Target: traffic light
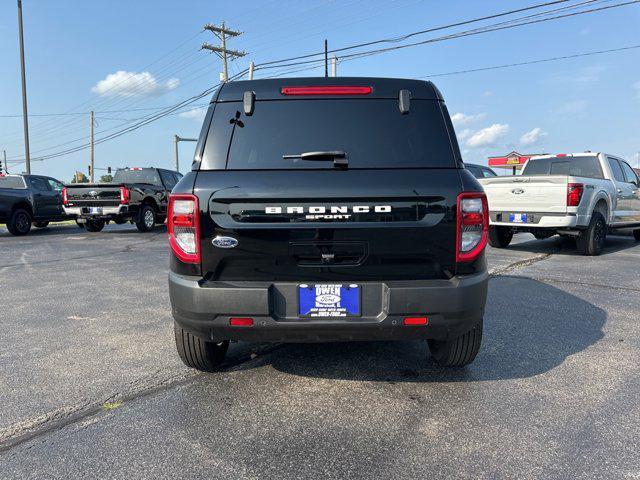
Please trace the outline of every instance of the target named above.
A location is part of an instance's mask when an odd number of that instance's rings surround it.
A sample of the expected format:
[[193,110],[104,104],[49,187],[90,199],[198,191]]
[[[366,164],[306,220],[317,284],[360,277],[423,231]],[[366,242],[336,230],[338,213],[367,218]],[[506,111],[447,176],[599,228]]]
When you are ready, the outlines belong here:
[[107,167],[107,171],[109,175],[110,175],[112,171],[111,167]]
[[88,169],[88,173],[90,177],[91,175],[91,167],[89,164]]
[[4,172],[4,166],[2,160],[0,160],[0,174],[3,174]]

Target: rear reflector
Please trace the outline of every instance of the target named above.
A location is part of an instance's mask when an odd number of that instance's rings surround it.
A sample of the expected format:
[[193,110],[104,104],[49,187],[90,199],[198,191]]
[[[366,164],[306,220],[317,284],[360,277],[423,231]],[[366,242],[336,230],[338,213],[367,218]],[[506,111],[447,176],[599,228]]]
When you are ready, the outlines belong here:
[[422,325],[427,325],[428,321],[427,317],[405,317],[403,323],[405,325],[411,326]]
[[286,95],[364,95],[372,93],[372,86],[306,86],[302,87],[281,87],[281,94]]
[[254,322],[252,318],[231,318],[229,322],[230,326],[246,327],[252,327]]

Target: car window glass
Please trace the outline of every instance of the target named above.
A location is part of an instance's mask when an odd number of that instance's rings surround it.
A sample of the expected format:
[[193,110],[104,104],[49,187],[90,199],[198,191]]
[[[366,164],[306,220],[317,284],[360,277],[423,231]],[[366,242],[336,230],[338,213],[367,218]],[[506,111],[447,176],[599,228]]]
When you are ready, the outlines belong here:
[[176,183],[175,176],[170,172],[165,171],[161,171],[160,173],[164,184],[167,189],[170,190],[174,187]]
[[637,176],[631,167],[625,162],[620,162],[627,182],[632,183],[637,185],[638,181],[638,177]]
[[470,171],[474,176],[474,177],[479,178],[483,177],[482,170],[474,165],[466,165],[466,169]]
[[41,191],[48,191],[52,190],[52,189],[49,184],[45,179],[37,177],[32,177],[28,179],[30,183],[36,190]]
[[615,180],[621,182],[626,182],[622,169],[618,160],[612,158],[608,158],[609,164],[610,166]]
[[58,191],[58,192],[62,191],[63,185],[63,184],[52,179],[49,179],[47,180],[52,190]]
[[595,178],[600,179],[604,178],[597,156],[590,155],[587,156],[553,157],[532,159],[528,161],[523,172],[523,176],[542,175],[568,175],[578,177]]
[[496,173],[489,169],[483,169],[483,173],[485,178],[496,177],[497,175]]

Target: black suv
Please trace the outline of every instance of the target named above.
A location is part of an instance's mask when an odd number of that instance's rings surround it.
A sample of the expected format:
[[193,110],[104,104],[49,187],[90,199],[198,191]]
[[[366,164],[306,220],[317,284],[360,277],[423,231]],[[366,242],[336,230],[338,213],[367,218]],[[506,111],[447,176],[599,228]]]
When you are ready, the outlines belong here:
[[222,362],[230,340],[289,342],[416,339],[427,340],[433,358],[443,366],[463,366],[473,361],[480,347],[488,277],[484,251],[487,239],[488,217],[486,198],[477,180],[465,169],[447,108],[433,83],[413,80],[370,78],[295,78],[230,82],[220,88],[209,105],[191,171],[175,187],[169,201],[168,226],[171,249],[170,293],[178,353],[187,366],[211,372]]

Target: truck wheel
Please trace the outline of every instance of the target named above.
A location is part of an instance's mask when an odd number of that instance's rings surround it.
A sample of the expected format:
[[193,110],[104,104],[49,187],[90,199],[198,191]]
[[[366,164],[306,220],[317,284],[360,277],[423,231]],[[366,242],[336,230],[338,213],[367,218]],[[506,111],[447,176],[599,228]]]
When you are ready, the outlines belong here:
[[489,229],[488,242],[492,247],[497,248],[506,248],[510,243],[513,237],[513,233],[512,229],[508,227],[496,226],[490,226]]
[[37,228],[45,228],[49,225],[49,221],[35,221],[37,222],[33,222],[33,226],[34,226]]
[[88,219],[85,224],[85,229],[89,232],[98,232],[102,231],[105,225],[105,221],[101,219],[95,219],[97,220],[89,219]]
[[471,363],[475,358],[481,346],[483,321],[481,320],[470,331],[450,341],[442,341],[428,340],[429,349],[432,357],[437,364],[448,367],[462,367]]
[[581,233],[581,235],[577,237],[576,241],[578,252],[583,255],[594,256],[599,255],[601,252],[605,242],[607,230],[606,222],[602,214],[598,212],[594,212],[589,225],[587,229]]
[[141,232],[148,232],[152,231],[155,225],[156,221],[156,217],[154,209],[148,205],[143,205],[140,210],[136,220],[136,225],[137,229]]
[[10,233],[17,236],[20,236],[28,234],[31,228],[32,222],[32,218],[30,214],[27,210],[22,209],[18,208],[11,215],[7,224],[7,228]]
[[177,351],[184,364],[191,368],[207,372],[214,372],[224,359],[229,345],[229,341],[225,341],[217,343],[206,341],[189,333],[174,322],[174,329]]
[[640,229],[633,231],[633,235],[636,241],[640,241]]

